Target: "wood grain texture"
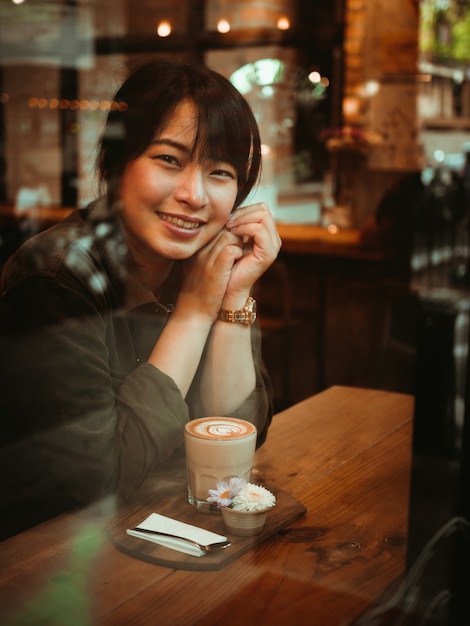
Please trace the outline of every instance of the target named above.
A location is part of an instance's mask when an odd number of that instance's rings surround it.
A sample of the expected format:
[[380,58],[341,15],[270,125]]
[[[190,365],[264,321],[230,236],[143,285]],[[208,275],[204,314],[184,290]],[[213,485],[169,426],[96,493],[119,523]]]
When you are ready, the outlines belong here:
[[261,541],[219,570],[199,572],[160,566],[126,555],[112,545],[105,532],[117,512],[112,510],[86,511],[61,516],[0,544],[0,603],[5,624],[58,624],[72,614],[78,623],[104,626],[133,625],[251,624],[345,626],[380,597],[388,587],[403,575],[405,568],[413,399],[406,395],[373,390],[333,387],[275,416],[266,444],[256,452],[254,481],[277,486],[303,504],[307,514]]
[[[220,514],[208,514],[199,512],[189,505],[187,500],[186,471],[178,472],[181,477],[179,487],[171,492],[153,489],[152,494],[145,497],[139,505],[132,504],[115,516],[108,528],[108,534],[113,544],[124,553],[151,563],[177,569],[184,569],[196,571],[207,571],[220,569],[301,516],[307,511],[304,506],[289,494],[271,485],[264,485],[276,495],[276,506],[270,510],[264,528],[260,534],[248,537],[240,537],[233,535],[226,530]],[[199,557],[182,553],[126,534],[126,529],[136,526],[153,512],[156,512],[228,537],[232,544],[228,548]]]

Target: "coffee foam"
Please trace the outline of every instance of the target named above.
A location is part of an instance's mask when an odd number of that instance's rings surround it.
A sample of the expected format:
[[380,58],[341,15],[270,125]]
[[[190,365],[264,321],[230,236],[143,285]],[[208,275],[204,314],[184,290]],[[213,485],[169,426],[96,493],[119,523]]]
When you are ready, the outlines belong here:
[[200,418],[189,422],[186,426],[188,433],[199,438],[219,440],[236,439],[246,437],[256,432],[256,427],[248,421],[235,418],[214,417],[212,418]]

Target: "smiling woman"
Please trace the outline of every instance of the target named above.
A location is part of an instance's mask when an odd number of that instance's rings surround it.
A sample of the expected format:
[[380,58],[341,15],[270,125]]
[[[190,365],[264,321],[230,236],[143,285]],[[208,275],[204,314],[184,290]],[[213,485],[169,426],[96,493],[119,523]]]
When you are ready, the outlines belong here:
[[162,135],[162,130],[169,120],[169,112],[173,112],[177,105],[190,101],[194,104],[197,115],[196,119],[192,118],[189,124],[195,124],[195,141],[192,150],[199,152],[201,162],[229,162],[236,171],[238,183],[237,206],[246,198],[258,177],[261,158],[261,149],[258,127],[249,105],[231,83],[219,74],[213,73],[210,81],[202,73],[192,74],[184,70],[175,72],[175,64],[160,63],[158,82],[155,78],[154,64],[150,63],[139,67],[127,80],[117,92],[113,100],[117,105],[109,112],[107,125],[101,140],[98,166],[102,179],[106,181],[108,193],[114,197],[120,190],[112,183],[118,183],[126,163],[144,153],[154,139]]
[[263,444],[272,415],[271,385],[262,361],[254,315],[242,315],[254,284],[278,255],[280,240],[269,208],[263,204],[240,206],[257,180],[260,166],[260,141],[256,122],[243,96],[225,79],[207,67],[163,62],[148,62],[133,69],[113,100],[123,105],[110,110],[97,161],[105,193],[86,208],[72,212],[64,221],[25,243],[6,264],[1,278],[0,327],[1,404],[2,408],[0,469],[2,499],[0,519],[11,524],[0,529],[4,537],[75,504],[93,503],[110,494],[129,499],[154,466],[181,452],[185,422],[206,415],[230,415],[251,421],[258,429],[258,445]]
[[234,206],[238,191],[238,176],[235,167],[224,161],[215,162],[202,157],[201,150],[196,144],[198,127],[197,122],[198,113],[195,103],[185,99],[175,110],[171,120],[143,153],[128,164],[122,176],[120,192],[123,221],[132,232],[133,254],[136,259],[150,257],[152,267],[155,263],[166,265],[177,259],[186,259],[211,240],[222,230]]

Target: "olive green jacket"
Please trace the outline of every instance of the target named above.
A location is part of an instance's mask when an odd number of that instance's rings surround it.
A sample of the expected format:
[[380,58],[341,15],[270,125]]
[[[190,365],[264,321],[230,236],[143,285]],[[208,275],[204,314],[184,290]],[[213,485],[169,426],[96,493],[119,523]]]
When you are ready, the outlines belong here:
[[[62,222],[27,241],[6,263],[1,277],[0,322],[0,405],[1,417],[0,486],[4,508],[31,498],[41,500],[41,494],[62,492],[78,503],[92,502],[111,492],[127,498],[139,487],[154,466],[168,459],[182,446],[184,426],[188,420],[204,415],[200,398],[197,373],[187,397],[183,398],[174,380],[145,361],[165,324],[178,292],[177,280],[158,301],[125,268],[126,248],[116,220],[109,217],[102,199],[84,209],[75,211]],[[272,415],[271,386],[261,358],[259,329],[255,325],[252,332],[257,378],[257,387],[233,415],[254,422],[259,430],[258,446],[264,441]]]

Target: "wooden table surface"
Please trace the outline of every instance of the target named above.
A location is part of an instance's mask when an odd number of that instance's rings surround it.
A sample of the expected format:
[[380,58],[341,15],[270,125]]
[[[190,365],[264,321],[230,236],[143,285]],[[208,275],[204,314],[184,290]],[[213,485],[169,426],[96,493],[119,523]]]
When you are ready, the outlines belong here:
[[361,231],[357,229],[330,231],[326,228],[317,225],[281,223],[277,222],[277,229],[282,241],[282,253],[311,255],[381,262],[384,258],[384,254],[379,248],[364,246],[361,236]]
[[61,220],[73,211],[74,209],[70,207],[52,206],[53,205],[29,207],[21,210],[16,209],[14,205],[10,204],[0,204],[0,216],[15,218],[26,216],[44,223],[48,225],[55,223]]
[[[57,517],[0,544],[0,623],[9,625],[63,624],[90,625],[145,625],[242,624],[345,626],[404,574],[411,456],[413,398],[404,394],[335,386],[276,415],[264,446],[256,453],[253,481],[278,486],[296,498],[308,509],[305,515],[218,571],[186,571],[147,563],[122,553],[109,542],[105,529],[112,517],[103,504],[102,511],[82,511]],[[201,512],[201,527],[206,516]]]

